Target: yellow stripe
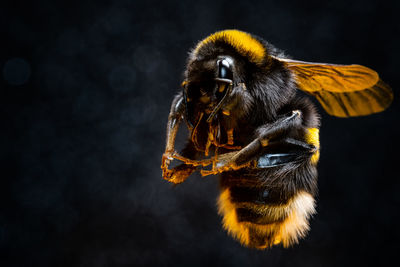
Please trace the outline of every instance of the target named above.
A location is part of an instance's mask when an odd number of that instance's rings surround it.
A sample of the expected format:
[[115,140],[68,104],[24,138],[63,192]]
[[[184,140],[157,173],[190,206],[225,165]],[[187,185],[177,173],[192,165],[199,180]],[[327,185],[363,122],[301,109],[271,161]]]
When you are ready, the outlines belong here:
[[271,211],[266,212],[265,216],[273,216],[274,213],[283,213],[287,214],[286,219],[282,222],[271,223],[266,225],[256,224],[249,222],[239,222],[237,218],[236,209],[238,206],[231,202],[229,189],[225,189],[221,194],[218,201],[219,210],[219,214],[223,216],[223,227],[235,238],[242,244],[246,246],[253,246],[251,245],[249,228],[258,236],[269,237],[264,245],[258,245],[256,249],[264,249],[281,243],[284,247],[288,247],[293,244],[298,242],[298,239],[304,237],[306,233],[309,229],[308,220],[311,215],[315,213],[315,205],[313,197],[310,194],[300,190],[294,197],[289,200],[287,204],[275,207],[269,205],[265,205],[265,209],[271,209]]
[[254,38],[249,34],[241,31],[235,30],[226,30],[217,32],[209,36],[203,40],[199,42],[194,51],[195,54],[197,54],[200,48],[209,43],[214,43],[218,41],[224,41],[233,47],[242,55],[248,57],[251,62],[256,63],[260,63],[263,61],[266,54],[266,50],[264,46],[259,41]]
[[226,230],[242,244],[247,246],[249,243],[249,237],[248,228],[242,223],[238,223],[237,216],[234,204],[230,200],[230,193],[229,189],[225,189],[220,195],[218,202],[219,210],[219,214],[223,215],[223,228]]
[[307,143],[315,146],[318,150],[313,154],[311,158],[311,162],[312,164],[316,164],[318,162],[320,154],[319,150],[320,146],[319,137],[319,129],[317,128],[308,128],[306,134],[305,138]]

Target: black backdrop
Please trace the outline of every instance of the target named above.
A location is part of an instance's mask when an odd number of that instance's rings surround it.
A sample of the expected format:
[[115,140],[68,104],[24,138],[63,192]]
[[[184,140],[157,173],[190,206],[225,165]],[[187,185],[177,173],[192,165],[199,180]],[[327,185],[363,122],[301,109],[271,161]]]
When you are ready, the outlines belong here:
[[[163,1],[119,1],[67,2],[41,1],[2,3],[0,8],[1,34],[0,66],[1,74],[0,108],[1,112],[0,239],[0,266],[209,266],[339,266],[369,264],[396,260],[399,247],[399,177],[398,173],[399,129],[397,115],[400,107],[398,99],[400,52],[400,25],[397,19],[400,5],[395,1],[257,1],[161,2]],[[278,247],[265,251],[250,250],[240,246],[223,231],[215,204],[218,193],[217,177],[202,178],[196,175],[180,186],[174,187],[162,179],[159,166],[165,140],[165,127],[170,103],[180,84],[187,51],[199,40],[211,33],[226,28],[236,28],[259,35],[299,60],[348,64],[355,63],[366,65],[378,71],[383,79],[393,87],[395,94],[394,104],[383,113],[367,117],[346,119],[332,118],[322,111],[321,141],[322,145],[319,173],[318,213],[311,221],[311,232],[300,244],[288,249]]]

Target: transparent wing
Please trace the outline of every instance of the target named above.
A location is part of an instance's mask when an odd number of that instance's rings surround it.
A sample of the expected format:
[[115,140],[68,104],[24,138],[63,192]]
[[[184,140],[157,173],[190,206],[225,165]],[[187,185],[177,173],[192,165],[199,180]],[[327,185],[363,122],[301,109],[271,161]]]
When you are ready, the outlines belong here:
[[347,117],[367,115],[383,111],[390,105],[393,99],[393,93],[391,88],[380,79],[378,74],[373,70],[361,65],[337,65],[331,64],[306,62],[284,59],[279,59],[294,73],[297,83],[300,89],[316,97],[328,114],[339,117]]

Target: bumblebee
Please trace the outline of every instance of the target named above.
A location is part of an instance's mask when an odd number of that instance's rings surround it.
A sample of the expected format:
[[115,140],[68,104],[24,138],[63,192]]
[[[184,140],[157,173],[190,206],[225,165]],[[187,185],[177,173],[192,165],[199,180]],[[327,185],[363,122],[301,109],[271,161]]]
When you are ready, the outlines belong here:
[[[218,201],[218,210],[222,217],[224,229],[242,244],[248,247],[263,249],[279,244],[285,247],[293,245],[306,235],[309,229],[309,219],[315,212],[315,198],[317,191],[317,164],[320,153],[319,135],[320,117],[312,101],[298,90],[303,91],[316,98],[327,113],[339,117],[363,116],[383,111],[391,104],[393,97],[392,89],[381,80],[375,71],[360,65],[342,65],[306,62],[289,59],[283,52],[257,36],[236,30],[224,30],[213,34],[198,43],[189,55],[181,90],[175,97],[172,103],[167,125],[166,149],[162,157],[163,178],[174,184],[183,183],[195,170],[204,175],[220,174],[220,195]],[[175,149],[175,138],[182,120],[186,123],[189,133],[187,143],[179,154]],[[174,159],[180,162],[176,167],[168,167]]]

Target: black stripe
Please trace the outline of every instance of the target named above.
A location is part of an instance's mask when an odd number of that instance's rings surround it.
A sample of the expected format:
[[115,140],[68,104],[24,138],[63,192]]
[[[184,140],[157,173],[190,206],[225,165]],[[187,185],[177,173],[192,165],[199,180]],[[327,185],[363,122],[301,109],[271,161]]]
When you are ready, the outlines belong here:
[[263,188],[247,187],[239,187],[235,186],[230,188],[231,198],[232,203],[241,203],[245,202],[258,204],[277,205],[283,204],[287,202],[287,200],[292,196],[283,196],[286,194],[282,194],[281,190]]
[[242,208],[237,208],[236,211],[237,216],[237,220],[240,222],[251,222],[257,224],[269,224],[279,222],[281,222],[287,217],[284,213],[281,217],[277,219],[272,218],[269,216],[263,215],[256,212],[250,209]]

